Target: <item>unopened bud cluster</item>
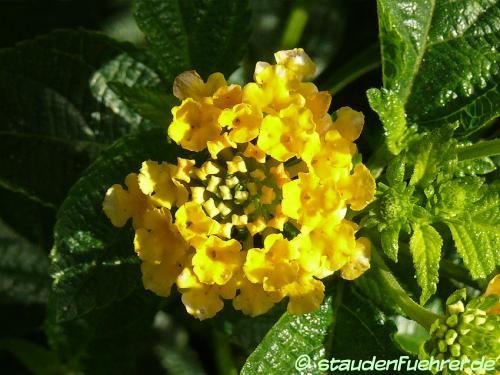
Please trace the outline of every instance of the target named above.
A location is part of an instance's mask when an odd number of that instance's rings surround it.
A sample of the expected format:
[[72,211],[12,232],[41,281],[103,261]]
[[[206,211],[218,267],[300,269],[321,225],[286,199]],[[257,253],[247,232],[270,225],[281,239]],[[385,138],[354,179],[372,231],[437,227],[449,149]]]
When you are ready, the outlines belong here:
[[[430,330],[431,338],[423,345],[420,356],[424,358],[433,357],[440,360],[455,359],[468,362],[482,358],[485,354],[489,358],[498,362],[500,355],[500,315],[489,314],[488,310],[500,302],[500,296],[494,295],[486,297],[482,296],[472,300],[466,305],[464,304],[465,296],[465,288],[451,295],[447,302],[447,313],[444,318],[436,320]],[[470,369],[465,368],[462,372],[455,373],[473,374]],[[479,374],[486,374],[485,370],[477,370]],[[447,370],[450,374],[455,372]]]

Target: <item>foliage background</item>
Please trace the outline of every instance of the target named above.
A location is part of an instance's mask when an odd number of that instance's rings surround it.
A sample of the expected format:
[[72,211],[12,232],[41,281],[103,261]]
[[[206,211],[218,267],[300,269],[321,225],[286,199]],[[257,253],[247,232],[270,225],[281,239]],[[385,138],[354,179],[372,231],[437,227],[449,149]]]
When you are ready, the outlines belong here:
[[[173,104],[169,79],[165,68],[153,69],[154,63],[142,52],[147,42],[133,19],[131,3],[121,0],[1,1],[0,6],[0,109],[1,118],[0,235],[0,369],[7,374],[53,374],[74,371],[92,374],[107,373],[233,374],[243,367],[243,374],[266,373],[271,367],[275,373],[289,373],[298,354],[318,355],[321,348],[340,358],[396,357],[406,352],[415,354],[427,334],[421,326],[397,314],[403,313],[390,301],[380,302],[385,294],[374,287],[379,276],[375,271],[354,286],[335,281],[331,283],[331,294],[320,312],[301,317],[282,316],[284,306],[278,306],[265,316],[254,319],[245,318],[228,308],[213,320],[200,323],[185,314],[178,295],[162,300],[142,290],[131,246],[131,231],[111,228],[99,210],[103,189],[120,180],[142,160],[150,158],[169,160],[179,151],[172,147],[165,150],[164,131],[157,126],[168,124],[169,111],[159,110]],[[233,24],[236,36],[251,31],[249,44],[239,69],[231,76],[235,81],[248,79],[255,61],[272,61],[272,52],[301,45],[319,65],[318,86],[333,93],[333,109],[348,105],[366,114],[366,127],[358,145],[366,161],[384,144],[383,128],[376,113],[370,107],[365,91],[383,85],[379,51],[377,3],[370,0],[263,1],[252,0],[250,21],[245,11]],[[441,278],[435,295],[426,306],[438,313],[447,294],[466,282],[472,291],[481,289],[486,280],[474,281],[453,254],[447,253],[455,277]],[[420,296],[410,257],[401,256],[397,267],[388,264],[412,296]],[[44,38],[17,44],[59,28],[101,31],[117,41],[81,32],[56,32]],[[499,136],[494,122],[467,138],[471,141]],[[202,30],[224,38],[227,22]],[[200,49],[196,61],[201,63],[209,52]],[[268,348],[278,342],[280,349],[274,357]],[[144,91],[130,91],[131,86],[148,86]],[[246,1],[224,3],[244,8]],[[487,176],[489,182],[498,179],[497,171]],[[134,134],[112,143],[127,133]],[[61,207],[71,187],[71,195]],[[156,25],[143,24],[143,30]],[[51,286],[51,273],[57,281]],[[268,331],[265,341],[255,350]],[[93,168],[84,172],[93,160]]]

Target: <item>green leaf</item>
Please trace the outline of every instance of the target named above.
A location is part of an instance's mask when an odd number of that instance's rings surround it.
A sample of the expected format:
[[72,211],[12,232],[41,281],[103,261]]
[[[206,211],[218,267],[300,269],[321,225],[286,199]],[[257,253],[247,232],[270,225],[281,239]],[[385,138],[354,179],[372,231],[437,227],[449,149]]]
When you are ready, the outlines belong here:
[[412,236],[410,240],[410,250],[412,255],[417,277],[417,281],[422,290],[420,301],[422,305],[436,292],[437,284],[439,276],[439,262],[441,258],[442,239],[438,232],[431,226],[426,224],[414,224]]
[[[99,67],[130,49],[129,44],[120,44],[99,34],[79,31],[61,31],[19,44],[15,47],[0,51],[0,84],[2,88],[0,95],[0,129],[2,154],[0,160],[3,167],[0,171],[0,186],[20,193],[48,207],[57,208],[64,198],[70,187],[93,158],[105,147],[119,137],[136,129],[101,102],[107,101],[98,95],[108,95],[108,90],[92,92],[90,82]],[[134,65],[124,68],[136,69]],[[94,89],[100,86],[95,81]]]
[[31,304],[38,303],[46,303],[50,287],[49,262],[47,254],[39,248],[33,245],[20,236],[9,230],[0,222],[0,301],[11,303]]
[[418,355],[419,353],[420,347],[425,341],[429,339],[429,334],[426,329],[414,321],[398,316],[396,319],[396,323],[398,327],[398,332],[395,336],[395,340],[400,344],[402,348],[411,353]]
[[486,278],[495,272],[495,268],[500,264],[500,193],[499,184],[497,183],[489,186],[481,199],[465,207],[464,212],[453,219],[444,220],[449,227],[457,249],[464,261],[465,266],[469,269],[473,278],[478,279]]
[[[326,373],[326,369],[320,367],[318,361],[324,358],[323,365],[328,366],[330,358],[341,359],[370,359],[375,355],[379,358],[396,358],[402,354],[392,341],[392,336],[395,332],[395,326],[393,322],[386,320],[384,315],[352,288],[345,286],[344,281],[339,281],[332,295],[328,295],[318,311],[309,314],[295,315],[285,313],[247,360],[241,372],[242,375],[264,374],[282,374],[296,373],[295,361],[301,356],[308,355],[310,359],[310,365],[300,370],[314,374]],[[356,346],[355,352],[351,349]]]
[[245,315],[231,307],[224,308],[213,320],[215,327],[222,331],[228,336],[230,341],[240,347],[249,355],[261,342],[267,333],[283,314],[286,309],[286,304],[282,302],[273,307],[270,311],[265,314],[256,317],[252,317]]
[[[152,340],[151,331],[154,317],[159,305],[159,298],[148,292],[141,290],[133,293],[122,300],[116,301],[103,308],[94,310],[87,315],[65,322],[56,322],[54,305],[49,304],[49,315],[46,327],[46,331],[50,345],[66,369],[65,373],[74,373],[102,375],[121,375],[138,373],[137,363],[140,355],[148,350],[152,350],[148,344]],[[110,287],[112,283],[108,283],[105,287]]]
[[498,23],[500,12],[497,0],[482,0],[471,2],[467,0],[454,1],[436,0],[378,0],[378,10],[384,87],[392,92],[400,101],[408,117],[408,123],[416,123],[430,129],[449,123],[460,122],[459,135],[467,135],[476,131],[500,114],[499,71],[500,55],[497,50],[500,34]]
[[179,103],[179,100],[172,95],[169,95],[157,90],[152,89],[145,87],[131,87],[120,82],[111,82],[110,85],[111,89],[132,109],[143,118],[149,120],[155,125],[164,129],[166,129],[172,118],[170,109]]
[[414,166],[413,172],[409,184],[412,185],[418,185],[424,188],[428,186],[431,182],[440,177],[438,174],[442,171],[451,172],[457,162],[456,147],[456,140],[451,137],[458,125],[454,124],[441,127],[426,135],[421,139],[415,142],[410,150],[409,158]]
[[151,50],[165,79],[169,84],[180,73],[187,70],[196,70],[205,78],[211,73],[219,71],[228,76],[235,69],[237,64],[243,56],[250,35],[249,21],[251,17],[248,0],[239,1],[221,0],[182,1],[172,0],[134,0],[134,13],[138,24],[145,35]]
[[477,175],[482,175],[490,173],[497,169],[495,163],[488,157],[484,157],[482,158],[472,159],[459,161],[457,164],[457,170],[456,174],[459,176],[470,175],[472,176]]
[[169,142],[163,129],[155,128],[124,137],[107,149],[88,169],[79,181],[74,185],[59,211],[55,231],[55,243],[51,256],[54,269],[53,300],[57,320],[71,319],[97,308],[105,306],[124,298],[138,288],[142,288],[139,261],[133,250],[133,230],[128,226],[121,228],[114,228],[102,211],[102,203],[106,190],[113,184],[121,184],[127,174],[138,171],[142,162],[149,159],[163,161],[174,161],[179,154],[177,147]]
[[45,250],[51,249],[53,242],[53,229],[56,214],[55,210],[28,198],[25,195],[0,187],[0,219],[7,225],[35,245]]
[[381,242],[382,248],[389,258],[396,262],[397,262],[399,247],[399,235],[400,229],[396,224],[396,226],[382,230],[380,234],[381,236]]
[[[160,79],[157,74],[143,63],[133,58],[127,53],[122,53],[106,63],[94,73],[90,81],[90,88],[95,98],[129,123],[136,127],[148,125],[148,121],[141,117],[141,113],[137,113],[134,107],[130,106],[128,102],[120,97],[115,91],[111,83],[112,82],[123,85],[132,86],[137,84],[142,86],[155,87],[163,90]],[[167,113],[169,106],[161,109]]]
[[384,127],[386,143],[389,150],[392,154],[397,155],[406,148],[413,132],[412,128],[408,127],[407,124],[404,108],[399,97],[394,92],[384,89],[379,90],[372,88],[367,91],[367,96],[371,107],[379,116]]

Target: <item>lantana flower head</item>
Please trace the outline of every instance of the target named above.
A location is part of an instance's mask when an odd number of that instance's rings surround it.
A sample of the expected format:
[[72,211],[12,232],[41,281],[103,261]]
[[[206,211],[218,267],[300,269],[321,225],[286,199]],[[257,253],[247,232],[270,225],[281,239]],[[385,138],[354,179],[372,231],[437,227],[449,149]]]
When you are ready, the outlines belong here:
[[241,86],[227,83],[220,73],[213,73],[205,83],[195,71],[184,72],[175,79],[173,93],[182,102],[172,109],[173,120],[168,129],[168,136],[183,148],[194,153],[207,150],[210,157],[200,164],[189,158],[178,158],[176,163],[146,160],[137,174],[130,174],[125,181],[126,188],[114,184],[108,191],[104,200],[104,211],[115,226],[124,226],[131,217],[135,231],[134,248],[141,261],[144,287],[161,296],[168,296],[172,286],[176,285],[188,312],[199,319],[211,318],[224,307],[223,300],[232,299],[235,308],[250,316],[262,315],[282,299],[288,298],[288,310],[292,313],[304,313],[318,309],[324,297],[324,285],[322,279],[338,271],[343,278],[350,280],[357,278],[370,267],[370,243],[367,238],[357,238],[358,225],[346,218],[348,210],[360,211],[374,199],[375,182],[368,169],[354,159],[357,150],[354,142],[360,135],[364,120],[363,114],[347,107],[339,109],[334,121],[328,113],[332,97],[304,79],[314,74],[316,66],[301,48],[275,53],[276,64],[257,63],[253,82]]

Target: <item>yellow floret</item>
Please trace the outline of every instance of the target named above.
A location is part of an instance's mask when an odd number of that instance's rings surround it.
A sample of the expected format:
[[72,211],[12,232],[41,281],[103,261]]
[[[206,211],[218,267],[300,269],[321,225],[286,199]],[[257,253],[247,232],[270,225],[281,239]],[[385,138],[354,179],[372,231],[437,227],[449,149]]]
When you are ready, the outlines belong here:
[[222,285],[226,284],[237,270],[241,269],[244,254],[241,251],[241,244],[237,241],[233,239],[225,241],[216,236],[210,236],[206,242],[201,247],[197,249],[195,254],[192,259],[193,269],[199,281],[208,284],[215,284]]
[[129,191],[124,189],[121,185],[115,184],[107,190],[105,198],[103,202],[103,210],[114,226],[119,227],[123,227],[130,218],[133,218],[134,227],[139,226],[142,222],[142,217],[146,209],[151,205],[146,195],[142,193],[139,187],[137,174],[132,173],[126,176],[125,183]]
[[207,142],[216,140],[220,134],[221,130],[217,120],[221,110],[209,103],[196,101],[190,98],[186,98],[181,105],[172,109],[173,120],[168,129],[168,133],[169,137],[184,148],[191,151],[201,151],[207,147]]
[[142,165],[138,179],[139,186],[142,192],[150,197],[151,201],[158,205],[168,208],[170,208],[174,205],[182,205],[188,198],[188,192],[184,185],[178,181],[172,178],[172,171],[176,167],[165,163],[159,163],[150,160],[142,163]]
[[233,142],[242,143],[249,142],[258,136],[262,117],[261,111],[249,104],[242,103],[237,105],[232,108],[225,109],[219,116],[219,124],[223,127],[230,129],[229,137]]

